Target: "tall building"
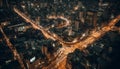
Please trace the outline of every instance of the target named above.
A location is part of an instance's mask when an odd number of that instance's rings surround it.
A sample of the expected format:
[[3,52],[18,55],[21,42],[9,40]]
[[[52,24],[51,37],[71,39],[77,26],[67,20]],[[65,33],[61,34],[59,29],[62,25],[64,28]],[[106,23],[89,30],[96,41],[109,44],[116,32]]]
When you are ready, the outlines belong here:
[[75,21],[75,30],[78,31],[79,29],[79,21]]

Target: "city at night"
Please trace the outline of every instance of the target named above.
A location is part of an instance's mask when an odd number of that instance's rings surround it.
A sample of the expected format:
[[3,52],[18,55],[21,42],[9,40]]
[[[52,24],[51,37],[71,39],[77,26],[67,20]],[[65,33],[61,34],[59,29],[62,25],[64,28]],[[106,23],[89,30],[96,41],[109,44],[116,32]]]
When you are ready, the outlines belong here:
[[120,44],[119,46],[120,40],[120,1],[118,0],[0,0],[0,69],[120,69]]

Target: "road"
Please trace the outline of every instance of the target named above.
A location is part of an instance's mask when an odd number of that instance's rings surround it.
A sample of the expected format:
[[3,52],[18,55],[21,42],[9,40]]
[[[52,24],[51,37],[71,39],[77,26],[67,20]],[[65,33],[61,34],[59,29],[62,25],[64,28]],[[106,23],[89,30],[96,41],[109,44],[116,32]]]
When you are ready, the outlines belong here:
[[51,15],[46,18],[51,19],[61,19],[65,21],[66,22],[58,24],[57,28],[61,28],[66,27],[70,25],[70,20],[64,17],[65,16],[59,16]]
[[3,35],[4,38],[8,47],[9,47],[12,52],[14,56],[14,59],[18,61],[21,66],[22,69],[26,69],[24,65],[23,61],[16,49],[12,44],[9,39],[4,32],[1,26],[0,25],[0,30]]
[[[52,33],[47,29],[43,27],[42,26],[37,24],[34,20],[32,20],[22,12],[20,11],[16,8],[14,8],[14,11],[28,23],[30,23],[34,29],[40,30],[47,39],[49,38],[50,39],[54,40],[55,42],[55,40],[59,42],[64,46],[68,45],[71,46],[73,44],[80,42],[80,40],[73,41],[69,42],[63,40],[61,37],[54,33]],[[52,16],[48,18],[57,18],[55,19],[60,18],[66,21],[67,25],[66,23],[65,26],[71,25],[70,24],[69,20],[61,16],[55,17],[56,16]]]
[[100,29],[101,30],[96,31],[96,29],[92,29],[94,30],[90,32],[93,32],[85,39],[81,41],[77,40],[76,42],[68,42],[64,41],[64,40],[54,33],[52,33],[48,30],[47,30],[41,26],[39,24],[38,26],[36,22],[32,20],[23,13],[16,8],[14,8],[14,11],[26,21],[26,22],[31,24],[34,29],[37,29],[41,31],[46,38],[50,38],[50,39],[59,41],[62,45],[62,48],[59,49],[58,52],[55,53],[61,52],[60,53],[55,55],[58,55],[55,60],[50,63],[51,64],[46,67],[43,68],[46,69],[55,69],[53,68],[61,69],[65,69],[66,59],[68,54],[72,52],[77,48],[81,50],[83,50],[89,46],[104,35],[111,30],[114,25],[120,20],[120,15],[113,19],[108,23],[109,24],[105,26]]
[[77,48],[81,50],[83,50],[89,46],[90,46],[90,44],[94,43],[94,42],[103,36],[108,32],[113,29],[112,28],[117,22],[118,24],[118,22],[120,19],[120,15],[118,16],[114,19],[109,22],[107,26],[102,27],[102,29],[98,31],[93,30],[92,32],[94,33],[92,33],[85,39],[84,40],[74,44],[73,43],[71,47],[62,47],[65,49],[60,49],[61,51],[62,56],[61,54],[60,57],[59,57],[54,61],[47,67],[44,69],[52,69],[53,67],[54,66],[59,69],[65,69],[66,59],[68,54],[72,52]]

